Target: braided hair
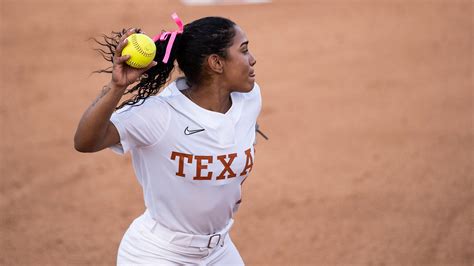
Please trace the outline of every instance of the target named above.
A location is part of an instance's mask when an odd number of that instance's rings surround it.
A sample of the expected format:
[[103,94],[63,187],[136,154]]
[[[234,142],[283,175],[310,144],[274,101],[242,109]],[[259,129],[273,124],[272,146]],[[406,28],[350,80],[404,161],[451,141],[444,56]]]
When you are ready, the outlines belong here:
[[[158,40],[155,42],[156,48],[156,55],[154,59],[158,64],[145,72],[139,79],[138,83],[124,92],[124,95],[131,94],[130,98],[120,103],[116,110],[128,105],[135,106],[142,104],[149,97],[158,93],[165,83],[167,83],[174,68],[174,61],[176,60],[180,69],[185,75],[188,84],[199,84],[209,78],[208,77],[204,68],[206,58],[213,54],[217,54],[223,58],[227,58],[227,50],[232,44],[233,39],[235,35],[235,23],[228,19],[220,17],[206,17],[194,21],[184,26],[183,33],[177,35],[167,63],[162,63],[163,59],[169,39],[162,41]],[[94,39],[101,47],[96,49],[103,58],[108,61],[113,63],[113,57],[121,37],[128,31],[124,29],[117,32],[113,31],[110,36],[102,35],[103,40],[101,41]],[[112,66],[105,69],[94,71],[96,73],[112,73]]]

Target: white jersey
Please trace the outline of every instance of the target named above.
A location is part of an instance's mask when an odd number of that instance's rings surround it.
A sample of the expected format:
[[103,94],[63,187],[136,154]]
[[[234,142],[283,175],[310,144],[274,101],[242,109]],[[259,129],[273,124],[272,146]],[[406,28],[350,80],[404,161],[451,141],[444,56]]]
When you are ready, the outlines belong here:
[[207,110],[195,104],[179,91],[187,88],[185,79],[178,79],[163,90],[159,95],[150,97],[140,106],[123,108],[112,115],[111,120],[118,130],[121,143],[110,148],[122,154],[130,150],[136,176],[143,189],[145,204],[151,215],[156,221],[173,231],[195,234],[211,234],[224,228],[238,208],[241,200],[241,185],[252,169],[254,161],[255,124],[261,108],[261,98],[259,85],[255,84],[253,90],[247,93],[231,93],[232,107],[224,114]]

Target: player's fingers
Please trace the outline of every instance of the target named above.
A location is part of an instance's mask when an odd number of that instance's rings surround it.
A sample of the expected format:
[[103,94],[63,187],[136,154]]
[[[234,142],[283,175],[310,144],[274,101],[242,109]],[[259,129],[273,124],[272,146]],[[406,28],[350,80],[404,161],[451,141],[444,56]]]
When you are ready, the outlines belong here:
[[120,41],[121,42],[125,39],[129,37],[130,35],[134,33],[138,33],[138,30],[136,28],[132,28],[128,30],[121,36]]
[[122,51],[127,44],[128,44],[128,40],[126,39],[124,40],[118,44],[118,45],[115,51],[115,57],[120,57],[122,53]]
[[128,60],[131,56],[129,55],[126,55],[122,56],[116,57],[116,61],[114,61],[118,64],[121,64]]
[[122,51],[123,49],[126,45],[128,41],[127,40],[127,39],[131,34],[136,33],[136,29],[134,28],[133,28],[129,30],[120,38],[117,48],[116,48],[114,56],[117,57],[121,56]]

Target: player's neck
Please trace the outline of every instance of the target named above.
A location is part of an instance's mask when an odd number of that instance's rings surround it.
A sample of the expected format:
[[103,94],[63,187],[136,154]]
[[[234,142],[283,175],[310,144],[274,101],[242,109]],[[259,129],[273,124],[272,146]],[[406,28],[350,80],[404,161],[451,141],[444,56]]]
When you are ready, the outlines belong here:
[[230,92],[224,90],[216,86],[210,85],[209,84],[205,86],[199,86],[195,85],[188,89],[184,94],[192,101],[201,107],[208,110],[216,112],[225,113],[229,110],[232,104],[230,94]]

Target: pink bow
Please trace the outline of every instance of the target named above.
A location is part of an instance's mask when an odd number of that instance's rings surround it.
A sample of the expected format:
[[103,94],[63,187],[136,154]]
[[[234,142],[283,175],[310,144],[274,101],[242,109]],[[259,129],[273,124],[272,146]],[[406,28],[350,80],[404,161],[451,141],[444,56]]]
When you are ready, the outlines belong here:
[[177,34],[179,34],[183,32],[183,23],[175,12],[171,16],[180,29],[175,31],[169,32],[164,32],[153,37],[153,41],[155,42],[159,40],[162,41],[166,40],[167,36],[171,36],[169,41],[167,45],[165,55],[162,61],[165,65],[168,61],[172,48],[174,42]]

